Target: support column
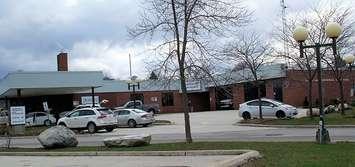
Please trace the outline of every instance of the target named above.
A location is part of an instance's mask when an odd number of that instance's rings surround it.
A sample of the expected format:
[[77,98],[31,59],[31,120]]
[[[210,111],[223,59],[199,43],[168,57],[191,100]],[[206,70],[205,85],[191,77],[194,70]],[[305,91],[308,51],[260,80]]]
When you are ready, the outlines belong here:
[[21,89],[17,89],[17,104],[15,105],[19,106],[22,105],[21,96],[21,92],[22,94]]
[[5,106],[6,110],[8,110],[9,111],[8,98],[9,97],[5,96]]
[[95,96],[94,87],[91,88],[92,104],[92,107],[95,107]]

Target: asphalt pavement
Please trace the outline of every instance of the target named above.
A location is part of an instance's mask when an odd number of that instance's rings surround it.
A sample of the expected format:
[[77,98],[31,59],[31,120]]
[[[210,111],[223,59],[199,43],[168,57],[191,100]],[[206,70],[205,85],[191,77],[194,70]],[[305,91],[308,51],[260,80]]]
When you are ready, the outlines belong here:
[[[283,128],[261,127],[253,127],[239,126],[235,123],[242,119],[237,116],[237,111],[213,111],[211,112],[205,112],[191,113],[191,128],[193,139],[196,141],[269,141],[273,142],[282,141],[315,141],[316,128]],[[140,134],[152,134],[152,143],[183,142],[185,137],[183,113],[177,113],[175,114],[161,114],[156,116],[156,119],[173,121],[174,125],[163,125],[140,128],[118,128],[109,133],[103,131],[95,134],[78,134],[79,146],[90,146],[103,145],[102,140],[107,137]],[[332,141],[355,141],[355,128],[328,128]],[[36,137],[16,137],[11,140],[13,147],[40,147],[39,143],[36,139]],[[0,146],[4,146],[6,143],[6,138],[0,138]]]

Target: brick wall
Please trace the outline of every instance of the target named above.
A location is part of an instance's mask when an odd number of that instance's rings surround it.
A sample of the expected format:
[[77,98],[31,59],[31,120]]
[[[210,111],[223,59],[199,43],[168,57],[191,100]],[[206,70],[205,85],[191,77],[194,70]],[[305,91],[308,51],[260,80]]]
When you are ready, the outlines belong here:
[[234,85],[233,86],[233,104],[235,109],[239,109],[239,104],[243,103],[245,101],[244,96],[244,85],[242,84],[236,84]]
[[[287,70],[287,77],[285,80],[283,91],[284,93],[284,102],[297,106],[303,106],[306,96],[309,102],[308,91],[308,82],[302,71],[296,70]],[[340,93],[338,84],[334,78],[332,72],[328,70],[328,71],[324,70],[322,74],[323,88],[323,94],[324,104],[329,104],[335,99],[340,97]],[[350,74],[347,70],[344,80],[344,97],[346,102],[349,102],[350,98],[350,93],[352,82],[354,76],[354,72]],[[311,101],[315,104],[318,97],[318,83],[316,75],[312,82],[312,96],[313,100]]]
[[209,97],[210,109],[211,111],[215,111],[216,109],[216,91],[214,87],[210,88],[209,89]]

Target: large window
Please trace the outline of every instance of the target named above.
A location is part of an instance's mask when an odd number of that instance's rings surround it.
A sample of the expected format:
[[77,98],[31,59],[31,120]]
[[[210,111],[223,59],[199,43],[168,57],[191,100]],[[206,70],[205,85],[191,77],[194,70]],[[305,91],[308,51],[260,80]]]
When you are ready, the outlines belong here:
[[162,93],[162,106],[174,106],[174,97],[173,92],[169,92],[165,93]]

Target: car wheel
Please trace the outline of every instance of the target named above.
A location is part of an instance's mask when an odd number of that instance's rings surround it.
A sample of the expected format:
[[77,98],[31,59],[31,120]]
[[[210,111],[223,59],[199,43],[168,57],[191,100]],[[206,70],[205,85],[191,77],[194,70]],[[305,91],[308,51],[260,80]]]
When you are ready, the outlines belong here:
[[44,123],[45,126],[49,126],[53,123],[49,120],[45,120]]
[[148,114],[149,113],[155,114],[156,113],[155,110],[151,108],[151,109],[148,110]]
[[111,132],[115,129],[111,127],[107,128],[104,129],[108,132]]
[[136,121],[131,119],[131,120],[128,121],[128,126],[131,128],[135,128],[137,124],[136,125]]
[[280,119],[283,118],[287,117],[286,116],[285,112],[280,110],[276,112],[276,117]]
[[88,132],[92,134],[93,133],[95,133],[97,129],[96,130],[96,125],[94,123],[90,122],[87,126]]
[[57,125],[62,126],[67,127],[65,123],[62,122]]
[[244,120],[252,119],[251,118],[251,116],[249,112],[243,112],[242,116]]

